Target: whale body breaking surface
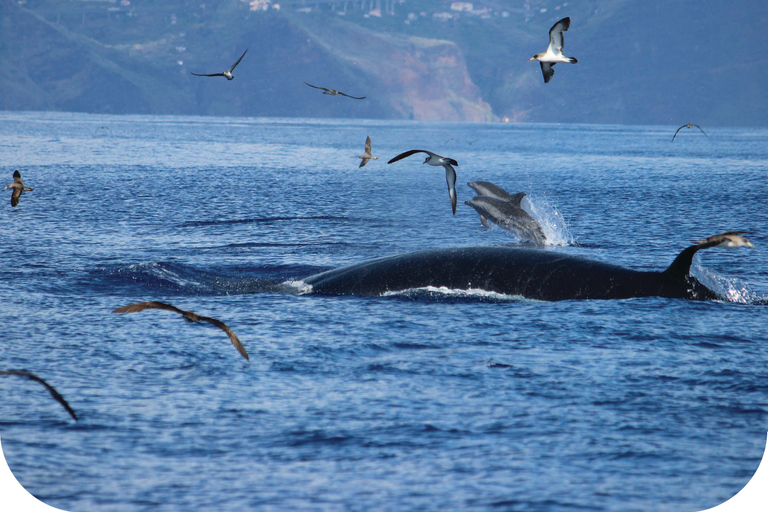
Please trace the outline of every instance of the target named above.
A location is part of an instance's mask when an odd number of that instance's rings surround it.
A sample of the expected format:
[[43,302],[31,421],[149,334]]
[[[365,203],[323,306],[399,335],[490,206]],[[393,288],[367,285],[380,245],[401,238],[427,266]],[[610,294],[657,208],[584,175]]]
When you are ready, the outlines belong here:
[[304,292],[316,294],[378,296],[387,293],[430,287],[443,287],[455,290],[478,289],[501,294],[545,301],[556,301],[574,299],[619,299],[654,296],[698,300],[726,300],[689,274],[692,258],[702,246],[692,246],[683,250],[666,270],[660,271],[639,271],[609,263],[553,251],[511,247],[470,247],[427,250],[379,258],[309,276],[301,281],[305,287]]

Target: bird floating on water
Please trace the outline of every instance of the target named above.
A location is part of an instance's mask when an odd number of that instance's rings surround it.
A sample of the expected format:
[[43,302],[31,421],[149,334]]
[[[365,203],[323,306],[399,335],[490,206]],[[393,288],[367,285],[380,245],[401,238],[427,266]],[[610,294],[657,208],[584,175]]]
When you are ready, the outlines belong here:
[[14,207],[18,205],[21,195],[23,191],[33,191],[33,189],[25,186],[23,182],[20,174],[18,170],[15,170],[13,176],[15,182],[4,187],[4,189],[10,188],[13,189],[11,200],[11,206]]
[[706,136],[708,137],[708,136],[700,126],[695,124],[687,124],[680,126],[676,131],[673,137],[672,141],[674,141],[676,136],[681,129],[686,128],[690,129],[691,128],[695,126],[696,127]]
[[731,248],[746,247],[756,247],[747,239],[740,235],[750,233],[747,231],[730,231],[717,235],[711,236],[705,239],[696,241],[694,242],[702,248],[717,247]]
[[566,17],[555,23],[549,31],[550,43],[546,51],[533,56],[528,61],[539,60],[545,83],[549,82],[554,74],[553,66],[557,63],[578,63],[577,59],[563,55],[564,41],[563,32],[568,30],[570,25],[570,17]]
[[361,163],[360,163],[359,167],[363,167],[367,164],[369,160],[374,159],[378,159],[378,157],[373,156],[371,152],[371,140],[370,136],[367,136],[365,144],[365,149],[364,154],[358,157],[358,159],[362,159]]
[[24,377],[35,381],[43,385],[48,390],[52,397],[62,405],[76,422],[78,420],[77,415],[60,393],[43,379],[32,373],[24,371],[14,370],[7,370],[5,371],[0,371],[0,375],[12,375]]
[[182,315],[187,320],[191,322],[198,322],[202,321],[210,323],[224,331],[228,336],[233,345],[246,360],[250,360],[247,352],[235,333],[224,323],[216,319],[200,315],[190,311],[183,310],[169,304],[157,301],[149,301],[135,303],[120,307],[112,311],[114,313],[126,313],[139,312],[148,309],[158,309],[176,312]]
[[453,214],[456,215],[457,197],[455,185],[457,177],[455,169],[451,166],[458,166],[458,162],[451,158],[443,157],[427,150],[410,150],[396,156],[387,162],[390,164],[417,153],[426,153],[428,156],[423,163],[427,163],[432,166],[443,166],[446,173],[446,177]]
[[232,72],[240,62],[246,53],[247,53],[248,49],[247,49],[234,64],[227,70],[223,72],[219,73],[208,74],[204,74],[190,73],[196,76],[212,77],[217,76],[224,76],[229,80],[233,80],[234,76]]
[[328,95],[340,95],[359,100],[365,99],[367,97],[355,97],[334,89],[330,89],[328,88],[315,86],[304,81],[305,84],[309,86],[314,88],[324,90],[323,94]]

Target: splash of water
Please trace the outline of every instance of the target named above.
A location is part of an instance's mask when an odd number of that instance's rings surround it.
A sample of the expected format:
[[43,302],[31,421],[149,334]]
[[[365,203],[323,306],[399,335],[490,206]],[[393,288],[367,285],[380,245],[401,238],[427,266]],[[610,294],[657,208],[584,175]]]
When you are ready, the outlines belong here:
[[560,246],[575,245],[574,239],[562,214],[552,205],[545,199],[541,199],[537,198],[535,204],[527,195],[522,204],[540,225],[547,239],[546,245]]

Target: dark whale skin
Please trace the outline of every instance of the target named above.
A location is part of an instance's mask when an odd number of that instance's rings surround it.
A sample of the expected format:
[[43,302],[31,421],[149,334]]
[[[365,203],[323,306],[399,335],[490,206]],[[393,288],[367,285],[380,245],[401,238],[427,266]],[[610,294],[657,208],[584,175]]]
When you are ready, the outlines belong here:
[[694,246],[683,251],[666,271],[638,271],[616,265],[552,251],[511,247],[472,247],[428,250],[380,258],[313,275],[302,280],[317,294],[378,296],[386,293],[430,286],[460,290],[475,289],[545,301],[557,301],[575,299],[619,299],[654,296],[698,300],[721,300],[721,297],[688,274],[692,258],[698,248]]

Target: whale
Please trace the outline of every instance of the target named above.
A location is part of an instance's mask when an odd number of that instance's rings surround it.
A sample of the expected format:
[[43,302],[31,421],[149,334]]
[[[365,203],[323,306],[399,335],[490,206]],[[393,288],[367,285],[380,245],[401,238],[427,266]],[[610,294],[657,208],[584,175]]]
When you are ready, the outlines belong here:
[[595,299],[624,299],[654,296],[675,299],[706,300],[727,300],[690,275],[691,260],[699,250],[713,246],[708,244],[699,244],[683,249],[666,269],[658,271],[635,270],[607,262],[594,260],[558,251],[509,246],[467,247],[432,249],[379,258],[312,275],[303,279],[305,294],[379,296],[392,292],[399,292],[429,287],[443,287],[454,290],[479,290],[543,301],[553,301]]
[[510,201],[488,196],[476,196],[464,203],[475,209],[479,215],[482,225],[488,228],[488,220],[517,235],[521,238],[536,244],[545,244],[547,239],[539,223],[521,207],[521,201],[526,194],[523,192],[516,194]]

